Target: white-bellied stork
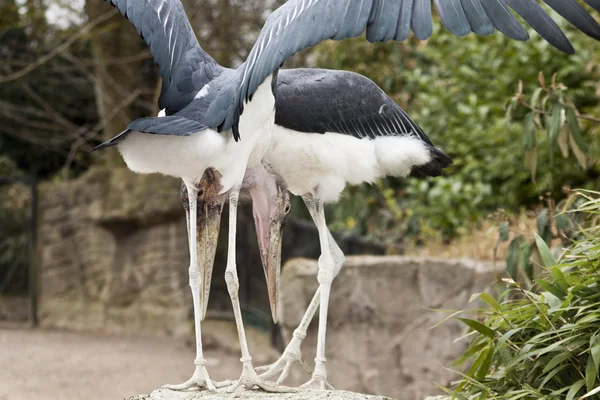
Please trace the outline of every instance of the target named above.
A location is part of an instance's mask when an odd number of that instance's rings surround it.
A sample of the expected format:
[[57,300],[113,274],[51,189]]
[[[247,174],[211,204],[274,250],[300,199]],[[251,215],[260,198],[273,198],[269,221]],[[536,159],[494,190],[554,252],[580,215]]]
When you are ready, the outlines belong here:
[[[269,145],[275,117],[274,87],[279,67],[293,54],[327,39],[339,40],[359,36],[365,31],[370,42],[407,39],[411,29],[420,40],[432,34],[431,0],[290,0],[270,15],[246,61],[236,69],[227,69],[215,62],[199,45],[179,0],[107,0],[132,22],[148,45],[163,79],[159,108],[167,110],[164,118],[144,118],[133,121],[123,133],[98,147],[117,145],[128,167],[138,173],[160,173],[182,178],[189,194],[190,284],[193,296],[197,345],[196,369],[192,378],[177,389],[194,386],[214,388],[206,370],[201,348],[200,331],[205,287],[201,282],[196,253],[196,228],[198,183],[206,170],[212,167],[219,175],[219,194],[228,194],[230,205],[230,218],[235,219],[239,193],[246,169],[259,165]],[[490,34],[496,29],[517,40],[527,40],[528,34],[509,10],[508,5],[514,10],[550,43],[564,52],[573,52],[573,48],[561,30],[535,0],[435,0],[435,5],[445,26],[455,35],[462,36],[472,31],[478,34]],[[241,313],[237,292],[237,275],[235,261],[235,223],[231,223],[226,278],[240,335],[243,369],[240,380],[245,386],[263,385],[252,367],[251,358],[243,334]],[[600,31],[596,22],[575,0],[543,0],[549,5],[584,32],[598,39]],[[593,8],[600,9],[599,0],[586,0]],[[319,202],[315,202],[316,216],[320,215]]]
[[[293,69],[279,71],[276,95],[276,119],[269,147],[260,167],[255,170],[248,170],[242,186],[250,188],[259,245],[263,262],[267,278],[272,309],[275,320],[279,277],[282,226],[289,210],[288,199],[278,193],[286,187],[294,194],[302,197],[318,229],[322,254],[320,258],[318,279],[320,286],[292,340],[279,360],[270,366],[257,368],[264,380],[281,373],[277,385],[285,379],[293,363],[301,361],[300,347],[308,326],[320,304],[319,330],[316,366],[312,379],[302,387],[326,388],[325,349],[326,324],[330,286],[344,262],[344,256],[326,226],[323,206],[327,202],[336,202],[346,184],[372,183],[384,176],[411,177],[439,176],[452,160],[433,145],[419,126],[388,96],[370,79],[352,72],[315,69]],[[201,205],[221,209],[226,198],[205,194],[214,192],[215,181],[210,179],[199,182],[205,197],[198,199]],[[221,213],[210,213],[217,221]],[[218,222],[212,221],[208,225],[218,228]],[[216,240],[216,234],[205,235]]]

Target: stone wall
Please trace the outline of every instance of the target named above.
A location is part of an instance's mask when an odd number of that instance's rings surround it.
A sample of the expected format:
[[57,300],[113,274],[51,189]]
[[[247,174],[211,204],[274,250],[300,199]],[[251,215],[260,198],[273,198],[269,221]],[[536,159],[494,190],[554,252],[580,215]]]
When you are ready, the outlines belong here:
[[[107,169],[95,168],[75,180],[42,183],[39,187],[37,264],[39,280],[39,315],[42,326],[95,331],[169,334],[180,336],[191,332],[192,306],[188,280],[189,257],[184,212],[180,201],[178,180],[157,175],[140,175],[123,168]],[[263,324],[270,324],[269,306],[250,205],[244,204],[238,213],[237,258],[241,302],[262,312]],[[317,233],[312,223],[303,221],[290,221],[284,230],[282,260],[298,255],[317,258],[320,252]],[[229,297],[223,277],[226,263],[227,207],[224,212],[213,276],[209,312],[223,311],[232,316]],[[352,238],[337,238],[346,253],[381,253],[384,249]]]
[[97,169],[74,181],[44,183],[39,187],[37,264],[39,273],[39,315],[41,326],[114,332],[126,330],[182,334],[187,330],[188,308],[187,266],[188,262],[185,221],[178,194],[179,184],[177,180],[155,175],[135,175],[124,169],[107,170]]
[[[463,351],[466,344],[452,342],[464,333],[464,327],[459,321],[451,320],[433,329],[428,329],[449,314],[430,309],[459,310],[472,305],[467,304],[471,295],[484,290],[494,280],[496,273],[492,265],[468,260],[453,260],[394,256],[382,257],[349,257],[332,286],[327,331],[327,365],[330,383],[337,389],[389,396],[401,400],[422,399],[439,391],[433,382],[445,385],[455,378],[454,374],[444,369]],[[316,276],[317,262],[306,258],[289,261],[282,274],[281,317],[282,330],[288,340],[298,324],[317,287]],[[316,346],[317,318],[316,317],[303,344],[303,358],[312,367]],[[291,383],[299,384],[307,380],[309,376],[299,367],[294,367]]]

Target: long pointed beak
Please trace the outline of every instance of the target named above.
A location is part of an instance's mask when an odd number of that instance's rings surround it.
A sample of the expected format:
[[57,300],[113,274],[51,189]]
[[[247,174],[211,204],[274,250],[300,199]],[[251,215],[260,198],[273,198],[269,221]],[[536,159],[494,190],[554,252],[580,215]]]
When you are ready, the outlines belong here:
[[211,281],[218,240],[219,234],[221,216],[224,204],[221,202],[218,204],[212,204],[205,202],[199,202],[197,212],[197,256],[201,279],[202,279],[200,293],[202,311],[201,318],[204,321],[206,314],[210,291]]
[[[282,214],[278,217],[270,218],[269,213],[260,212],[259,207],[253,207],[253,211],[257,236],[261,258],[266,279],[270,306],[274,323],[278,323],[278,299],[280,278],[281,264],[282,232],[286,215]],[[253,203],[253,206],[258,204]]]

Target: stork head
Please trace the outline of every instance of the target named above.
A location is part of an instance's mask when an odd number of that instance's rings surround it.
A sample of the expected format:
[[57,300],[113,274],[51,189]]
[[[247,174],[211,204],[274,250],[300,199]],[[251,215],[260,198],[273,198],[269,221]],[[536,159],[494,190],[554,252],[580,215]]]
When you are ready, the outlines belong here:
[[277,181],[274,175],[268,173],[263,169],[255,175],[256,180],[249,188],[252,199],[254,220],[262,262],[266,278],[270,305],[274,322],[278,322],[278,298],[281,264],[282,235],[283,229],[287,221],[287,217],[291,209],[290,197],[285,185]]
[[[225,200],[225,196],[219,195],[220,186],[217,172],[209,168],[204,174],[198,185],[196,219],[196,252],[201,285],[200,293],[202,308],[202,319],[205,318],[207,307],[213,268],[216,252],[222,211]],[[188,235],[190,231],[190,213],[188,192],[186,186],[182,183],[180,192],[187,218],[188,228]]]

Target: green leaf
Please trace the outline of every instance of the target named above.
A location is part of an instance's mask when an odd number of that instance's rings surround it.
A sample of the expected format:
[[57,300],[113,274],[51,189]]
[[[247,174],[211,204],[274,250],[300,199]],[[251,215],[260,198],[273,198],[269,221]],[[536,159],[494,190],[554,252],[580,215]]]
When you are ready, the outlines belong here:
[[587,157],[585,153],[581,149],[574,138],[575,137],[571,134],[569,137],[569,143],[572,150],[577,160],[583,169],[587,169]]
[[486,351],[486,356],[483,360],[477,372],[476,377],[478,379],[483,379],[488,375],[493,359],[494,352],[494,348],[493,345],[491,346]]
[[543,373],[546,373],[551,370],[555,367],[571,357],[572,353],[568,351],[562,353],[560,353],[551,359],[548,363],[543,370]]
[[596,381],[597,373],[597,368],[592,357],[588,357],[588,360],[586,368],[586,388],[588,392],[592,390]]
[[531,103],[530,105],[534,108],[537,108],[540,96],[543,90],[543,88],[539,87],[534,92],[532,96]]
[[528,279],[533,280],[534,278],[534,273],[533,264],[530,260],[531,250],[531,245],[528,241],[524,241],[521,245],[519,251],[519,262],[524,272]]
[[459,320],[474,330],[485,336],[489,337],[489,338],[493,339],[495,338],[495,334],[493,330],[479,322],[475,320],[464,318],[458,318],[458,320]]
[[494,309],[500,313],[501,313],[501,308],[500,304],[489,294],[484,292],[479,295],[479,297]]
[[499,230],[500,240],[503,242],[505,242],[509,240],[509,223],[505,221],[506,222],[501,222],[499,226]]
[[535,238],[536,245],[542,259],[544,266],[549,267],[553,266],[557,264],[557,262],[554,256],[551,252],[546,243],[538,234],[534,234]]
[[552,284],[551,283],[541,279],[537,279],[539,280],[536,280],[536,285],[537,284],[545,290],[562,300],[566,297],[567,293],[560,288]]
[[597,334],[592,336],[590,340],[590,345],[591,351],[590,349],[591,356],[594,361],[596,365],[596,366],[600,368],[600,336]]
[[565,291],[568,291],[571,286],[566,279],[565,275],[562,272],[559,267],[553,267],[552,269],[551,267],[551,272],[555,280],[559,287]]
[[568,367],[570,367],[570,365],[569,365],[565,363],[565,364],[559,366],[548,373],[544,379],[538,389],[542,389],[546,384],[548,382],[554,378],[554,376],[563,370]]
[[525,118],[523,127],[524,129],[523,144],[523,148],[527,151],[533,150],[536,146],[535,118],[535,112],[531,111]]
[[555,143],[559,133],[561,126],[561,118],[562,106],[557,102],[553,102],[551,110],[551,114],[549,124],[550,122],[549,129],[549,133],[550,143],[553,144]]
[[581,133],[581,131],[579,126],[579,122],[574,109],[571,107],[566,107],[566,117],[567,123],[571,132],[572,136],[580,149],[584,152],[588,151],[587,147]]
[[571,222],[568,216],[564,213],[557,213],[555,216],[554,220],[556,224],[557,229],[562,232],[564,232],[570,229],[571,227]]
[[463,365],[462,364],[467,361],[484,348],[488,346],[489,342],[481,342],[480,344],[474,345],[469,346],[469,348],[455,360],[452,362],[451,366]]
[[579,391],[583,386],[586,382],[582,379],[573,384],[570,389],[567,395],[566,400],[573,400]]
[[525,152],[525,164],[528,169],[530,172],[531,178],[534,183],[535,183],[535,179],[537,174],[538,160],[537,155],[537,149],[535,148],[533,149]]
[[558,144],[563,158],[568,158],[569,154],[569,145],[568,141],[569,139],[570,133],[567,129],[563,128],[560,132],[557,141]]
[[549,209],[545,208],[538,214],[536,221],[536,222],[538,233],[541,237],[544,237],[547,229],[550,226],[549,221],[548,214],[548,210]]
[[508,248],[506,259],[507,267],[507,272],[512,279],[516,281],[518,280],[518,275],[517,271],[519,255],[519,244],[520,238],[516,237],[511,242]]

